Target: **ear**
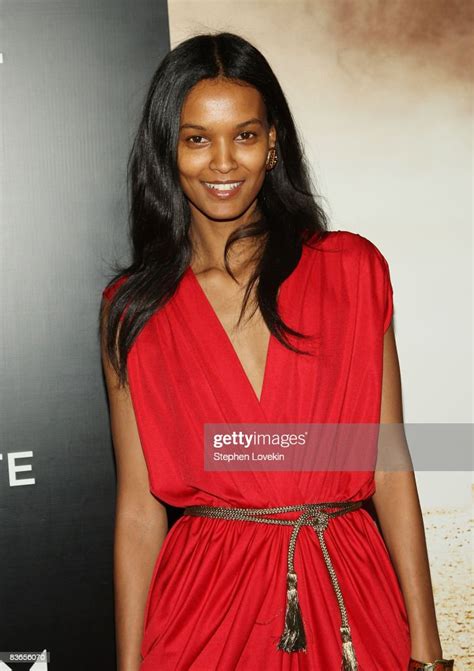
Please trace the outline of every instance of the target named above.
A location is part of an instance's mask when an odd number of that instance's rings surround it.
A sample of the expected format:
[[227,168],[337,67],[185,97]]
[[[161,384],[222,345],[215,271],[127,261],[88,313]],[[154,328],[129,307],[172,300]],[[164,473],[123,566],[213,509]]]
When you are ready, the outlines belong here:
[[270,148],[271,148],[275,147],[277,138],[276,129],[274,125],[272,125],[269,130],[268,132],[269,144]]

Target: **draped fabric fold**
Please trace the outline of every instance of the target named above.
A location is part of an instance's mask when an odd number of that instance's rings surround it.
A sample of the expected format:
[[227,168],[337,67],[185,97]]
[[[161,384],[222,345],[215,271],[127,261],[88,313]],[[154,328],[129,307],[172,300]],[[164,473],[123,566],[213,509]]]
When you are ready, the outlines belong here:
[[[383,337],[393,314],[393,294],[388,265],[378,248],[365,237],[346,231],[332,231],[322,241],[305,245],[299,264],[281,286],[277,303],[284,321],[294,329],[314,335],[311,342],[294,340],[296,346],[311,347],[314,357],[299,356],[270,337],[262,394],[258,399],[228,337],[191,268],[187,270],[170,302],[149,320],[132,346],[128,361],[129,384],[152,493],[159,499],[177,507],[198,506],[269,508],[300,505],[320,501],[356,501],[370,498],[375,490],[374,471],[212,471],[204,469],[204,423],[378,423],[380,419]],[[287,557],[292,527],[186,515],[172,526],[156,560],[145,609],[141,671],[299,671],[340,670],[341,660],[341,614],[317,535],[311,526],[300,527],[294,563],[307,649],[291,654],[276,648],[285,624]],[[408,665],[411,650],[408,623],[402,592],[384,542],[373,518],[361,507],[329,524],[323,537],[343,594],[359,671],[403,671]]]

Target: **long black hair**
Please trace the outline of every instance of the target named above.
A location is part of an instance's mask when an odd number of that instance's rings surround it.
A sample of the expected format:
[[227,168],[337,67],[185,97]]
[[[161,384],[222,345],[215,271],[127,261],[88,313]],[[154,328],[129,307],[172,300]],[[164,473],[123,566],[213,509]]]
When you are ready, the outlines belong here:
[[128,160],[128,175],[131,201],[129,219],[132,260],[129,266],[114,265],[114,274],[107,287],[123,279],[109,304],[105,321],[105,300],[101,307],[101,326],[107,353],[122,385],[127,381],[126,359],[133,342],[151,315],[171,298],[191,262],[193,249],[188,234],[191,222],[190,208],[179,181],[177,158],[180,113],[186,96],[197,83],[204,79],[222,78],[253,87],[259,91],[266,107],[268,123],[275,126],[277,135],[276,148],[279,160],[275,168],[266,174],[264,183],[257,198],[259,221],[237,228],[226,241],[224,264],[233,277],[227,260],[228,248],[240,238],[255,237],[263,241],[262,250],[246,289],[239,322],[243,316],[252,287],[257,282],[255,297],[263,318],[272,334],[288,349],[306,354],[289,343],[285,332],[301,338],[308,337],[286,326],[278,314],[277,299],[279,286],[295,269],[301,257],[302,245],[310,239],[320,240],[328,232],[328,219],[312,190],[310,175],[288,103],[277,79],[266,59],[252,44],[234,33],[199,34],[181,43],[167,54],[154,74],[145,100],[141,120]]

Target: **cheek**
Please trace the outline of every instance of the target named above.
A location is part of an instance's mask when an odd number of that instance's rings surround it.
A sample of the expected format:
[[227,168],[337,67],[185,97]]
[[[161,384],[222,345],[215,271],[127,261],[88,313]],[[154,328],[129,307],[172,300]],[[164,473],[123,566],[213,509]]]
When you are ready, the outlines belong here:
[[247,188],[254,198],[262,186],[266,175],[266,162],[267,154],[260,149],[248,154],[242,160],[241,164],[244,168],[248,182],[247,184]]
[[179,172],[182,177],[187,178],[185,177],[191,178],[197,176],[207,165],[205,158],[202,154],[187,152],[178,153],[178,158],[177,163]]
[[236,157],[237,161],[250,173],[260,173],[265,167],[267,153],[260,147],[256,147],[251,151],[248,150],[240,152]]

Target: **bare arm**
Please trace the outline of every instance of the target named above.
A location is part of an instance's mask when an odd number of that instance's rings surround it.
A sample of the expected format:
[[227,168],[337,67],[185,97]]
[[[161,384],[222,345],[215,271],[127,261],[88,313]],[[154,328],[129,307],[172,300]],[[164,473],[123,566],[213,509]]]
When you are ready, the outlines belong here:
[[146,599],[155,561],[168,530],[166,509],[149,491],[148,473],[139,437],[133,408],[128,388],[119,388],[116,374],[106,354],[102,339],[101,351],[109,401],[111,428],[117,471],[117,489],[114,537],[114,580],[117,671],[138,671],[141,662],[140,647],[143,634],[143,622]]
[[[411,656],[415,659],[429,662],[442,657],[442,649],[437,626],[424,526],[417,490],[414,471],[385,471],[377,471],[375,475],[376,489],[373,500],[384,538],[402,589],[407,610],[412,645]],[[381,424],[403,423],[401,380],[397,350],[392,324],[384,335],[383,377],[382,394]],[[393,435],[400,443],[400,452],[408,448],[402,425]]]

